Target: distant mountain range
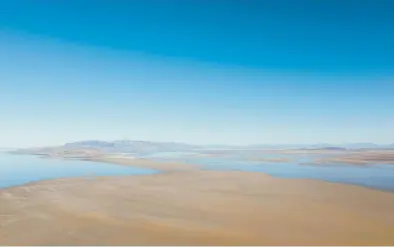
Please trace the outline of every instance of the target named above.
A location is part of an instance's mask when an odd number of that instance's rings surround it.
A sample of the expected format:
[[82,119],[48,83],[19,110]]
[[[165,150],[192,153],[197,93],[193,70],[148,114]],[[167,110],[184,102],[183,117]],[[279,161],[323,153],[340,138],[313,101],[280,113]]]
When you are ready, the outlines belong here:
[[339,145],[326,143],[314,144],[273,144],[241,145],[195,145],[183,143],[171,142],[161,142],[139,141],[128,140],[106,141],[91,140],[89,141],[83,141],[64,144],[64,147],[71,148],[94,148],[108,151],[129,152],[134,152],[138,153],[143,152],[174,151],[208,150],[242,149],[300,149],[374,149],[394,148],[394,144],[386,145],[380,145],[372,143],[348,143]]
[[101,150],[105,152],[130,153],[141,154],[146,154],[166,151],[164,152],[177,151],[187,151],[199,149],[201,148],[201,146],[182,143],[170,142],[160,142],[138,141],[125,140],[109,141],[103,141],[91,140],[89,141],[82,141],[78,142],[68,143],[63,146],[66,148],[85,148],[97,149]]
[[251,145],[248,147],[259,148],[288,149],[300,149],[298,148],[307,149],[322,149],[320,148],[327,149],[377,149],[394,148],[394,144],[384,145],[380,145],[373,143],[353,143],[337,144],[321,143],[319,144],[297,144],[285,145],[287,144],[281,145]]
[[171,142],[158,142],[144,141],[122,140],[111,141],[87,140],[88,141],[83,141],[68,143],[62,146],[54,147],[48,147],[28,149],[22,149],[15,151],[18,153],[28,153],[43,154],[52,153],[62,154],[67,153],[70,155],[79,155],[82,149],[87,153],[127,153],[137,155],[147,155],[158,152],[188,152],[195,151],[195,152],[223,150],[256,150],[301,149],[328,149],[332,150],[351,149],[394,149],[394,144],[386,145],[379,145],[372,143],[350,143],[338,145],[322,143],[320,144],[310,144],[312,145],[302,144],[298,145],[292,144],[275,145],[265,144],[240,146],[230,145],[195,145],[183,143]]

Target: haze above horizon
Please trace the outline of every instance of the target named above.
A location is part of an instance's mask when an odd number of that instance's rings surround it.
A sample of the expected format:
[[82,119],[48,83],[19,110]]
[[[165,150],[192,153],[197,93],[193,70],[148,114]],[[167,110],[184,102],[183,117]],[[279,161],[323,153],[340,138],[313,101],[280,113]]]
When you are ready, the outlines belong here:
[[394,143],[394,31],[394,0],[348,0],[316,1],[309,0],[187,1],[176,0],[144,1],[75,0],[46,2],[42,1],[14,0],[0,2],[0,137],[0,147],[15,147],[55,145],[82,140],[108,140],[125,139],[178,142],[198,144],[233,144],[238,145],[263,143],[278,144],[340,143],[367,142],[382,144]]

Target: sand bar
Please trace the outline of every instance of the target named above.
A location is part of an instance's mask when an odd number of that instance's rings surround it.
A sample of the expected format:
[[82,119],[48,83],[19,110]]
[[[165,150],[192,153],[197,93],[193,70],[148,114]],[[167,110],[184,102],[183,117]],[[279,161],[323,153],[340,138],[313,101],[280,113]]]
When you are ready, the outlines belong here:
[[310,180],[286,179],[275,178],[259,173],[188,170],[143,176],[57,179],[24,185],[0,190],[0,237],[2,245],[253,245],[394,245],[394,194],[361,187]]

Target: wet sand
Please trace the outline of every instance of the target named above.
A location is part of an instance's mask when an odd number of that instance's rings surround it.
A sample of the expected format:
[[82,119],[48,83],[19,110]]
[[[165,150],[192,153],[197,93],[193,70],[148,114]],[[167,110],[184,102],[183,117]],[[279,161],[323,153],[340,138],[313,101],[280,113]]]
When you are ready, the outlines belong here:
[[249,160],[247,161],[262,162],[279,162],[277,163],[285,162],[289,162],[293,161],[292,159],[288,158],[250,158],[246,160]]
[[348,163],[353,164],[361,164],[359,165],[368,164],[394,164],[394,150],[378,150],[374,151],[367,151],[347,154],[340,156],[327,159],[327,161],[336,162]]
[[315,154],[330,155],[329,157],[316,159],[316,164],[322,163],[333,162],[346,163],[355,165],[378,164],[394,164],[394,149],[376,149],[354,150],[318,150],[282,150],[275,153],[282,154]]
[[84,159],[84,160],[96,162],[102,162],[127,166],[137,167],[144,168],[153,169],[168,173],[171,172],[196,171],[201,169],[199,166],[180,162],[169,161],[167,162],[163,161],[161,162],[153,161],[148,159],[121,157],[114,157],[111,155],[104,155],[99,157]]
[[181,170],[175,169],[179,164],[166,165],[146,160],[145,167],[167,167],[168,171],[161,174],[142,176],[86,178],[73,178],[44,181],[0,190],[0,244],[5,245],[394,245],[394,194],[361,187],[310,180],[286,179],[275,178],[259,173],[202,171],[190,166]]
[[[364,149],[358,150],[316,149],[289,149],[285,150],[263,150],[251,152],[251,157],[247,157],[246,160],[254,161],[267,162],[290,162],[298,160],[296,156],[291,157],[291,155],[309,155],[312,160],[313,165],[328,165],[331,163],[344,163],[354,165],[384,164],[394,164],[394,149]],[[263,155],[287,155],[287,157],[279,157],[275,158],[269,157],[253,157],[256,153]],[[211,157],[226,157],[226,152],[221,154],[212,154]],[[324,155],[327,156],[322,158],[315,155]]]

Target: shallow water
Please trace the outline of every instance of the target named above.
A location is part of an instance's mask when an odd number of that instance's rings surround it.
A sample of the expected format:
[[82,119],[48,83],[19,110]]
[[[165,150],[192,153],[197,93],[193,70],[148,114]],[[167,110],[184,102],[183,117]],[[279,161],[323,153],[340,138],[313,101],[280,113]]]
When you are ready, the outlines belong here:
[[[360,166],[341,163],[335,163],[323,165],[304,165],[313,161],[313,159],[319,156],[303,155],[292,155],[293,159],[289,162],[267,162],[245,161],[245,156],[241,154],[228,155],[221,157],[199,157],[199,153],[177,152],[163,152],[144,156],[144,158],[161,161],[179,161],[192,164],[200,165],[203,169],[214,170],[235,170],[253,172],[262,172],[273,176],[287,178],[307,178],[364,186],[376,189],[394,192],[394,165],[388,165],[378,164],[367,166]],[[0,187],[5,187],[18,185],[41,180],[65,177],[100,176],[135,175],[150,174],[158,172],[150,169],[136,168],[103,163],[74,160],[50,159],[44,159],[34,156],[24,155],[13,155],[0,153]],[[269,155],[263,154],[261,158],[277,158],[277,155]]]
[[168,151],[166,152],[158,152],[149,154],[141,155],[135,155],[139,158],[147,158],[151,159],[160,158],[175,158],[182,157],[193,156],[199,154],[196,152],[182,152]]
[[156,170],[122,166],[104,163],[75,160],[49,159],[41,158],[36,156],[24,155],[16,155],[0,153],[0,188],[14,186],[36,181],[50,179],[67,177],[100,176],[131,175],[137,175],[152,174],[157,172]]
[[[394,165],[389,165],[377,164],[365,166],[361,166],[342,163],[334,163],[322,165],[317,164],[313,165],[313,159],[323,157],[320,155],[284,155],[288,158],[294,158],[289,162],[267,162],[245,161],[245,157],[241,154],[222,157],[200,157],[185,155],[172,156],[172,157],[156,155],[154,159],[159,160],[175,160],[198,165],[205,169],[212,170],[233,170],[253,172],[262,172],[273,176],[287,178],[303,178],[323,180],[333,182],[343,183],[364,186],[376,189],[394,192]],[[268,155],[263,154],[261,158],[272,158],[285,157],[276,154]]]

